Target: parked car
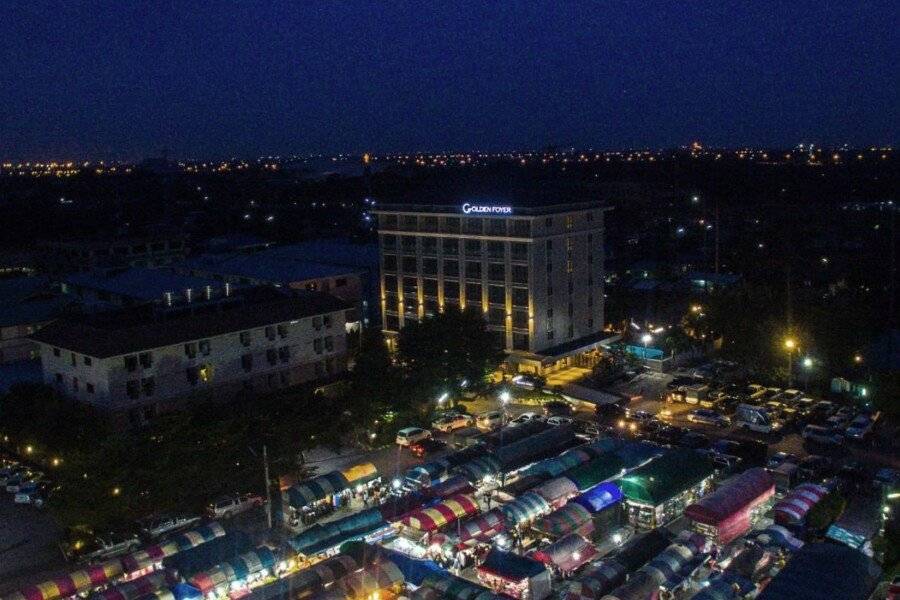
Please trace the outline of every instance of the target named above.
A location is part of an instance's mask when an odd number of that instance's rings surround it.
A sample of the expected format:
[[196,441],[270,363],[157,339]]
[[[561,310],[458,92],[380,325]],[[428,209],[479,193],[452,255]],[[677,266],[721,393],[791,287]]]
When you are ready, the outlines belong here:
[[5,486],[10,479],[28,470],[26,466],[15,463],[0,470],[0,485]]
[[534,412],[526,412],[521,414],[514,419],[510,421],[509,426],[515,426],[520,425],[528,422],[537,420],[541,421],[545,420],[543,416]]
[[114,530],[95,534],[92,530],[83,528],[70,529],[65,555],[68,559],[83,562],[93,562],[115,557],[136,550],[140,545],[140,539],[136,533],[126,530]]
[[554,426],[558,426],[570,424],[574,421],[571,417],[559,416],[553,416],[548,418],[546,422],[550,425]]
[[139,520],[138,525],[141,533],[149,539],[155,539],[167,534],[179,531],[198,524],[201,520],[201,516],[173,515],[159,515]]
[[573,412],[572,408],[568,403],[560,401],[550,401],[543,405],[543,414],[548,417],[557,416],[571,416]]
[[796,464],[800,461],[795,455],[784,452],[777,452],[769,458],[766,464],[766,468],[770,470],[776,469],[783,464],[788,462]]
[[10,493],[17,493],[22,485],[38,481],[43,475],[43,473],[27,470],[22,470],[7,479],[5,487],[6,491]]
[[16,495],[14,501],[19,504],[30,504],[35,507],[40,509],[44,506],[53,494],[59,490],[59,486],[47,481],[42,481],[37,483],[34,487],[26,490],[20,490]]
[[729,418],[714,411],[706,409],[697,409],[692,411],[688,414],[687,419],[690,422],[707,424],[719,427],[725,427],[729,426],[731,422]]
[[841,434],[831,428],[823,427],[815,425],[807,425],[802,432],[802,439],[823,444],[840,444],[842,440]]
[[708,447],[711,442],[707,436],[697,432],[692,432],[690,431],[681,436],[677,444],[685,448],[694,449],[700,449]]
[[432,422],[432,428],[442,432],[450,432],[456,429],[471,427],[474,423],[475,419],[471,415],[455,414],[443,416]]
[[830,462],[826,457],[818,455],[810,455],[801,460],[799,467],[799,473],[801,478],[807,481],[820,481],[827,477],[830,471]]
[[221,497],[207,506],[207,514],[211,519],[229,518],[255,507],[259,507],[264,504],[264,500],[261,496],[251,493],[245,494],[233,494]]
[[431,438],[432,436],[431,432],[418,427],[410,427],[399,430],[395,439],[396,444],[400,446],[408,446],[425,439]]
[[652,420],[654,419],[654,415],[648,411],[640,410],[632,411],[626,408],[626,415],[631,419],[641,423]]
[[687,432],[687,430],[676,426],[666,425],[651,436],[651,439],[659,443],[667,445],[676,445],[679,441]]
[[431,438],[426,438],[409,446],[410,452],[415,456],[421,458],[425,456],[445,449],[448,446],[445,442]]
[[844,433],[844,437],[851,440],[858,441],[864,439],[871,431],[873,424],[870,418],[864,415],[860,415],[853,420],[846,429]]
[[505,414],[501,411],[488,411],[478,415],[475,420],[475,424],[478,429],[484,431],[492,431],[504,426],[506,419]]
[[600,429],[597,424],[589,421],[579,420],[575,420],[576,432],[592,438],[597,438],[600,434]]

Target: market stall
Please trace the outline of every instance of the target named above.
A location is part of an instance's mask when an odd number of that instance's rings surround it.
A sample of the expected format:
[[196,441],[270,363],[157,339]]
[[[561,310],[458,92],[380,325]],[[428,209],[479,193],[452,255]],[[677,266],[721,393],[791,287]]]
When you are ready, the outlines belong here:
[[302,522],[307,523],[312,521],[322,514],[341,504],[344,497],[351,493],[349,483],[344,475],[339,471],[334,471],[317,477],[300,482],[287,489],[286,496],[290,511],[288,515],[293,525],[298,525]]
[[874,561],[862,553],[840,544],[824,543],[810,543],[794,554],[788,563],[768,584],[757,598],[763,600],[865,600],[870,597],[880,578],[881,570]]
[[547,565],[552,566],[557,573],[564,577],[570,576],[574,571],[595,558],[598,554],[596,547],[578,533],[572,533],[543,548],[532,553],[532,557]]
[[[493,455],[498,459],[502,473],[508,473],[548,456],[554,456],[575,443],[575,431],[573,425],[562,425],[557,427],[551,427],[546,430],[495,450]],[[517,428],[512,428],[514,432]]]
[[713,480],[715,473],[714,465],[706,457],[691,450],[680,449],[671,450],[662,456],[629,473],[618,480],[618,485],[625,498],[628,521],[637,528],[650,529],[661,526],[682,515],[684,508],[706,494]]
[[506,522],[507,528],[521,527],[530,523],[541,516],[551,512],[551,508],[548,502],[539,495],[533,492],[527,492],[515,500],[499,507],[506,518]]
[[444,572],[441,574],[437,574],[427,577],[420,586],[411,596],[411,600],[493,600],[499,597],[488,589],[465,579]]
[[789,530],[780,525],[772,525],[758,532],[753,537],[754,541],[763,547],[767,548],[776,549],[785,552],[791,553],[795,552],[804,546],[804,542],[795,537]]
[[97,565],[90,565],[78,570],[51,579],[36,585],[26,586],[4,597],[3,600],[57,600],[71,597],[110,583],[123,574],[123,569],[121,563],[117,558]]
[[540,484],[531,490],[546,500],[553,510],[563,506],[569,499],[578,494],[578,489],[574,483],[568,478],[564,476],[560,476]]
[[754,468],[745,471],[722,484],[718,489],[686,507],[684,515],[692,521],[694,529],[721,545],[725,545],[749,531],[752,523],[760,514],[766,503],[775,493],[774,481],[768,471],[762,468]]
[[470,460],[454,470],[455,473],[464,478],[470,483],[475,486],[479,485],[489,478],[497,478],[502,472],[500,463],[496,457],[492,455],[483,455]]
[[191,577],[189,583],[200,591],[205,597],[216,597],[226,592],[249,588],[254,582],[258,582],[268,575],[274,575],[277,558],[274,552],[266,546],[262,546],[223,562],[205,571],[198,573]]
[[131,576],[144,573],[161,566],[162,560],[179,552],[187,550],[208,542],[225,535],[225,530],[219,523],[213,522],[190,531],[180,533],[164,543],[152,545],[138,551],[126,555],[120,558],[125,573]]
[[373,463],[363,463],[347,468],[341,472],[349,487],[358,492],[362,491],[365,487],[371,487],[378,484],[381,480],[381,477]]
[[539,519],[531,526],[538,536],[555,540],[574,533],[590,537],[594,530],[594,525],[591,513],[582,505],[575,503],[569,503],[546,516]]
[[349,574],[357,570],[359,566],[356,560],[345,554],[340,554],[277,580],[267,585],[255,589],[247,596],[247,600],[282,600],[286,598],[305,597],[318,591]]
[[403,518],[402,523],[408,527],[423,532],[429,532],[437,530],[459,519],[473,515],[479,511],[478,504],[472,496],[464,494],[458,494],[430,507],[414,511]]
[[551,595],[551,574],[541,562],[509,552],[493,549],[488,554],[483,563],[476,568],[478,579],[486,586],[495,591],[515,598],[533,600],[543,600]]
[[589,444],[573,448],[564,452],[558,456],[549,458],[539,462],[525,470],[525,475],[543,475],[549,478],[556,477],[560,475],[564,472],[581,464],[588,462],[600,455],[601,451],[592,444]]
[[372,508],[348,516],[341,519],[322,524],[314,525],[291,539],[287,542],[297,554],[303,557],[314,556],[320,554],[330,555],[335,553],[341,544],[356,539],[362,539],[375,534],[383,529],[388,525],[378,508]]
[[624,463],[614,454],[608,453],[567,471],[563,475],[572,481],[579,492],[584,492],[600,483],[620,476],[625,473]]
[[774,520],[780,525],[800,525],[804,523],[807,513],[816,504],[828,493],[828,489],[821,485],[810,483],[805,483],[796,487],[774,506]]
[[339,591],[346,600],[368,600],[372,598],[378,598],[382,600],[389,600],[396,597],[403,591],[405,580],[401,571],[393,562],[384,560],[366,565],[360,570],[349,574],[335,583],[335,591]]
[[424,490],[426,496],[430,498],[446,498],[457,494],[466,493],[470,493],[474,490],[468,479],[462,476],[453,476],[429,487]]
[[438,482],[445,477],[449,469],[449,464],[444,460],[428,462],[410,469],[404,475],[404,480],[411,489],[418,489],[432,485]]
[[210,569],[216,565],[250,551],[253,547],[250,538],[245,532],[238,530],[232,530],[225,535],[203,544],[164,559],[163,564],[164,568],[171,570],[184,580],[189,580],[195,575],[203,571]]
[[491,539],[498,534],[506,530],[506,519],[504,513],[497,507],[486,513],[472,517],[461,524],[458,533],[458,544],[470,545],[481,542],[485,542],[490,543]]
[[159,590],[177,583],[176,579],[171,573],[164,571],[155,571],[142,576],[136,579],[113,586],[92,594],[89,600],[135,600]]
[[611,508],[621,503],[624,497],[621,491],[615,483],[609,482],[603,482],[589,489],[571,500],[572,503],[579,504],[587,509],[591,514],[596,514]]
[[527,474],[519,477],[513,481],[493,491],[493,497],[500,502],[510,502],[548,480],[552,478],[543,474]]

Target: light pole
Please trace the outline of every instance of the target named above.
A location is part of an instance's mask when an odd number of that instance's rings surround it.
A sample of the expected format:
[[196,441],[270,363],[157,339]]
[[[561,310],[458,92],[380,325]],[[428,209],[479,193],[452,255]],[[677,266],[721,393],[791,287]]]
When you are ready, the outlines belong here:
[[642,335],[641,340],[643,344],[644,349],[643,358],[646,362],[648,355],[648,345],[653,341],[653,337],[650,333],[646,333]]
[[802,364],[805,370],[804,383],[804,392],[808,391],[808,386],[810,378],[814,366],[814,362],[813,357],[807,356],[803,358]]
[[784,342],[784,346],[788,353],[788,388],[792,387],[793,383],[792,362],[792,358],[793,352],[796,347],[796,341],[792,338],[786,338]]

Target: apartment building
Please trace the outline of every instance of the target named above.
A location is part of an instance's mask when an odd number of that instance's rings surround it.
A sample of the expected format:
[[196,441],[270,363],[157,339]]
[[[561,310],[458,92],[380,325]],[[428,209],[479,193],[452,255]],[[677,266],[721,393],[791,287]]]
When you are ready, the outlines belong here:
[[329,380],[346,369],[347,348],[345,322],[356,319],[352,306],[332,296],[315,292],[289,294],[270,288],[247,289],[227,297],[164,310],[156,306],[58,320],[31,336],[40,347],[44,381],[68,396],[110,412],[137,426],[160,412],[177,408],[178,404],[191,398],[223,400],[242,392],[265,392],[303,383]]
[[489,202],[458,194],[432,195],[428,204],[411,202],[378,204],[377,211],[381,262],[381,284],[384,330],[390,339],[405,325],[442,311],[446,306],[474,307],[483,312],[489,328],[509,355],[509,364],[518,371],[544,373],[565,365],[578,364],[588,365],[595,360],[604,329],[604,214],[606,209],[597,200],[556,198],[543,194],[512,193]]

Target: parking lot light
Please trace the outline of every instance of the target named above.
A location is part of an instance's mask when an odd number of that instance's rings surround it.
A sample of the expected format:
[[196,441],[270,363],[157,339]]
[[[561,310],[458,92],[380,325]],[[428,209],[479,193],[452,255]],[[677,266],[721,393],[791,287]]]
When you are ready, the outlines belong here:
[[501,403],[505,405],[509,403],[511,399],[511,395],[508,390],[504,390],[500,392],[499,397]]
[[805,357],[803,360],[803,366],[808,369],[812,368],[814,363],[813,359],[810,357]]

